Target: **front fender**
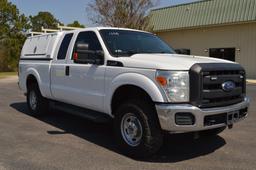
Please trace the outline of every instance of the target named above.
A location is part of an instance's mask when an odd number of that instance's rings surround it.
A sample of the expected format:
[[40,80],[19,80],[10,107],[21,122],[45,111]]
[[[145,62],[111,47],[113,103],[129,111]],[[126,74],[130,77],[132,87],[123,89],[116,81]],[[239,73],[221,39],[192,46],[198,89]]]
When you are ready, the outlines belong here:
[[119,75],[113,79],[110,86],[110,90],[108,92],[108,97],[106,105],[109,112],[111,115],[111,102],[115,91],[120,87],[126,85],[133,85],[139,87],[145,91],[151,98],[154,102],[164,102],[165,100],[162,94],[156,84],[149,78],[142,74],[136,73],[124,73]]

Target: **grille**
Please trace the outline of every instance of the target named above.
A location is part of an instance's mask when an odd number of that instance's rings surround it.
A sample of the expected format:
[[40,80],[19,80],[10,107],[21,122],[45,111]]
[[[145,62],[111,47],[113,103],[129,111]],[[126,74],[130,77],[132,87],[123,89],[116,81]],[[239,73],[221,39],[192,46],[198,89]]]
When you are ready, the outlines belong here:
[[[202,108],[218,107],[232,105],[243,101],[245,92],[245,72],[241,66],[237,64],[219,64],[216,63],[212,64],[197,64],[192,67],[190,71],[191,93],[191,102],[195,105]],[[235,88],[228,92],[223,90],[222,85],[226,81],[231,81],[235,84]]]
[[227,121],[227,114],[225,113],[220,114],[207,116],[204,117],[204,126],[209,126],[219,124],[226,123]]
[[[205,116],[204,119],[204,126],[210,126],[214,125],[219,124],[227,123],[227,118],[228,120],[227,113],[220,113],[222,114],[213,115]],[[235,118],[239,119],[244,118],[247,114],[247,108],[246,108],[239,110],[239,112],[238,117]]]

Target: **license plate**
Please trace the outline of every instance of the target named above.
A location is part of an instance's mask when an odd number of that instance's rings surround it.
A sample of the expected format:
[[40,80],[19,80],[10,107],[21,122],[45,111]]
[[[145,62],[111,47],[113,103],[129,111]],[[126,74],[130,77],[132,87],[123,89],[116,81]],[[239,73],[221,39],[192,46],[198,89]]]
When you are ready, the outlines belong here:
[[227,114],[227,125],[231,125],[237,121],[239,120],[239,110],[235,111],[229,112]]

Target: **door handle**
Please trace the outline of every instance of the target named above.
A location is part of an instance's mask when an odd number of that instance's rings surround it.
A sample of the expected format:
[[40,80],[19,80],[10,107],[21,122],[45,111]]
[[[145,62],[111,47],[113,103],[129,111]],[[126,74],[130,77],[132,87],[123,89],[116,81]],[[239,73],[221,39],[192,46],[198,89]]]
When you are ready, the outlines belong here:
[[70,66],[66,66],[65,69],[65,75],[68,76],[70,75]]

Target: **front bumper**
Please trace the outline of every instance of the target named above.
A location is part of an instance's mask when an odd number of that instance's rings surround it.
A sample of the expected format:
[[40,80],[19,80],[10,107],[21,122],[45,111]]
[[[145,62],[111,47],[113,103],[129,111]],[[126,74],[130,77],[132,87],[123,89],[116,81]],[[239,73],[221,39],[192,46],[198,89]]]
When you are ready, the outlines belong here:
[[[220,127],[227,126],[227,123],[225,122],[217,124],[209,125],[205,125],[205,116],[215,115],[222,114],[227,114],[232,112],[239,111],[244,109],[248,109],[250,103],[249,98],[245,97],[243,102],[233,105],[224,107],[212,108],[207,108],[201,109],[195,106],[188,104],[156,104],[156,108],[161,128],[166,131],[173,133],[180,133],[191,132],[200,131],[204,130],[217,128]],[[175,122],[175,114],[177,113],[191,113],[193,116],[194,114],[195,122],[193,125],[177,125]],[[236,119],[231,123],[235,123],[247,117],[247,112],[240,118]]]

